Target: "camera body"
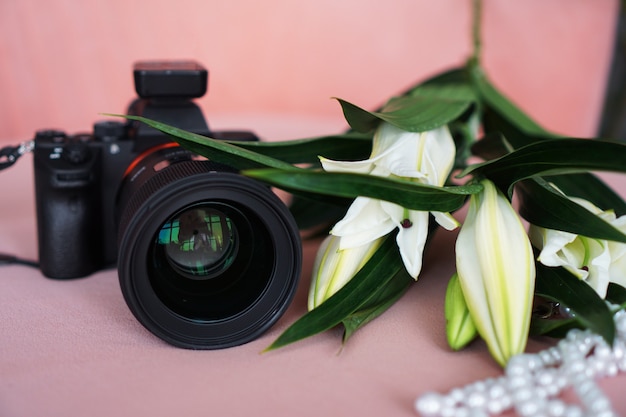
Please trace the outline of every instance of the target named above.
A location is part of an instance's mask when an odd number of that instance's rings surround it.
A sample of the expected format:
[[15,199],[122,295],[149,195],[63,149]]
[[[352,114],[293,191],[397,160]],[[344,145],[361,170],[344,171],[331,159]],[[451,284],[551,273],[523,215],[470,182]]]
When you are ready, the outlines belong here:
[[[47,277],[62,279],[83,277],[103,268],[114,266],[118,256],[118,239],[117,232],[122,182],[141,180],[141,173],[131,173],[133,166],[145,155],[160,147],[168,150],[164,158],[170,163],[193,159],[195,155],[179,147],[169,146],[175,144],[169,136],[139,122],[101,121],[95,123],[92,132],[69,135],[60,130],[39,130],[35,137],[34,162],[38,242],[41,270]],[[191,100],[205,95],[209,71],[193,61],[137,62],[134,67],[135,88],[139,97],[129,105],[128,114],[139,115],[203,135],[218,139],[254,141],[259,139],[250,131],[210,131],[200,108]]]
[[[204,159],[181,147],[168,136],[142,123],[133,122],[103,121],[95,124],[92,133],[71,135],[55,130],[40,130],[35,137],[34,162],[40,267],[45,276],[60,279],[84,277],[100,269],[116,264],[121,291],[130,310],[140,323],[155,335],[175,346],[194,349],[214,349],[230,347],[253,340],[274,324],[287,308],[296,291],[302,264],[301,240],[296,223],[288,209],[269,187],[239,174],[234,168]],[[130,104],[128,113],[149,118],[192,132],[218,139],[254,141],[258,138],[249,131],[212,131],[192,99],[203,95],[206,91],[208,72],[195,62],[141,62],[134,67],[135,86],[139,97]]]

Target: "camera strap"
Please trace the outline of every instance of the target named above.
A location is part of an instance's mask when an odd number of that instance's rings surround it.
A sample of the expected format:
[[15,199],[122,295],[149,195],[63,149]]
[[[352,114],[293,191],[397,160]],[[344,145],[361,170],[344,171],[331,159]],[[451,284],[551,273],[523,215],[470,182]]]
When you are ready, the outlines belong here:
[[5,169],[13,165],[20,157],[26,153],[31,152],[34,148],[34,140],[23,142],[17,146],[8,146],[0,149],[0,170]]
[[[32,140],[21,143],[17,146],[8,146],[0,149],[0,171],[11,166],[24,154],[30,152],[34,149],[34,141]],[[38,263],[37,262],[19,258],[15,256],[3,253],[0,253],[0,266],[14,264],[38,267]]]
[[14,264],[28,266],[38,268],[39,264],[35,261],[19,258],[15,256],[3,253],[0,253],[0,266],[5,265],[9,265]]

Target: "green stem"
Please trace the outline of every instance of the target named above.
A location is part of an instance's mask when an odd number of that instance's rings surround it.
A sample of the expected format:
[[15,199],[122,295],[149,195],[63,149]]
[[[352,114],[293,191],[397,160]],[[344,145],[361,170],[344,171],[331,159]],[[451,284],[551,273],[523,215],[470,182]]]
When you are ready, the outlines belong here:
[[470,59],[472,65],[476,66],[480,65],[482,45],[481,38],[481,28],[482,6],[482,0],[472,0],[472,32],[473,48],[472,55]]

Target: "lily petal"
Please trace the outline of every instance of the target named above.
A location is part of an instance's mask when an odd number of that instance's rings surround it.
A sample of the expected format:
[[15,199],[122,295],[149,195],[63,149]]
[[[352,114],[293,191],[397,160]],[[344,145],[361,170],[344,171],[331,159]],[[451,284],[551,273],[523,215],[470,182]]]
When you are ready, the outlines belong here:
[[387,175],[393,175],[398,177],[411,178],[427,178],[427,173],[421,170],[422,162],[421,162],[424,157],[424,143],[425,133],[405,132],[397,138],[394,147],[398,150],[393,152],[388,152],[375,164],[379,167],[385,167],[387,171]]
[[609,273],[612,261],[608,243],[609,242],[596,239],[583,238],[587,243],[588,251],[592,261],[587,266],[589,272],[586,281],[598,294],[601,298],[605,299],[610,279],[610,273]]
[[308,309],[311,310],[323,303],[345,285],[366,263],[380,246],[383,239],[378,239],[370,243],[347,249],[340,249],[340,242],[341,238],[329,235],[322,243],[316,257],[313,268],[311,283],[308,300]]
[[370,242],[387,234],[393,230],[395,225],[387,213],[381,207],[381,201],[365,197],[357,197],[348,210],[344,218],[333,227],[331,234],[342,237],[341,242],[341,249],[345,249],[362,245],[366,243]]
[[404,266],[410,276],[417,280],[422,267],[422,262],[423,252],[428,233],[428,227],[429,217],[428,212],[409,210],[395,204],[387,202],[380,202],[383,210],[388,213],[394,224],[399,230],[396,239]]
[[394,145],[396,145],[399,137],[408,132],[401,129],[387,122],[382,122],[379,126],[374,135],[373,139],[371,156],[374,157],[384,156],[391,151],[389,149],[394,149]]
[[401,141],[402,135],[411,133],[402,130],[388,123],[382,123],[376,132],[373,139],[373,147],[370,159],[359,161],[338,161],[320,157],[320,161],[324,170],[330,172],[334,172],[371,173],[375,165],[386,168],[378,175],[383,176],[388,176],[390,172],[386,162],[380,162],[391,156],[392,160],[397,155],[406,155],[404,148],[411,143],[411,137],[406,137]]
[[425,145],[424,159],[422,163],[421,171],[426,173],[429,185],[443,186],[453,166],[456,152],[456,145],[446,125],[437,129],[427,132],[424,139]]
[[375,165],[380,166],[385,166],[390,174],[400,177],[424,179],[424,183],[440,186],[444,184],[452,168],[454,162],[456,149],[453,139],[446,126],[431,131],[418,133],[404,131],[392,125],[383,124],[379,130],[388,134],[375,137],[375,150],[387,146],[385,152],[378,151],[379,155]]
[[338,172],[357,173],[366,174],[370,173],[373,168],[374,164],[371,160],[355,161],[338,161],[320,157],[319,159],[321,163],[324,170],[328,172]]
[[460,224],[450,213],[436,212],[431,212],[439,225],[445,229],[449,231],[456,229]]
[[579,255],[571,252],[575,248],[570,248],[570,251],[564,252],[562,250],[576,240],[577,235],[567,232],[550,229],[544,229],[531,225],[529,229],[529,235],[533,243],[542,250],[538,258],[544,265],[553,267],[569,265],[576,261],[580,257],[584,256],[583,254]]

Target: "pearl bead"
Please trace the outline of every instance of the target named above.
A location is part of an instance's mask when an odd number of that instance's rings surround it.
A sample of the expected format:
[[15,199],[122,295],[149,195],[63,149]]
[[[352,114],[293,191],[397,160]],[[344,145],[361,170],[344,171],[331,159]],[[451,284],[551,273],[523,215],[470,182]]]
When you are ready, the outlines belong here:
[[576,377],[586,370],[586,368],[584,360],[576,357],[568,360],[567,371],[567,373],[573,376],[574,377]]
[[616,341],[614,344],[613,353],[614,359],[618,360],[622,359],[625,355],[625,346],[623,342],[621,341]]
[[566,404],[559,400],[554,399],[549,401],[548,401],[546,409],[548,416],[553,417],[559,417],[563,416],[566,410]]
[[533,400],[533,390],[528,387],[524,386],[526,387],[521,387],[514,391],[513,396],[513,401],[516,403],[522,403]]
[[594,382],[592,380],[586,379],[576,385],[575,389],[580,396],[584,396],[594,391],[594,390],[596,386]]
[[563,372],[555,372],[554,377],[554,384],[547,388],[551,391],[553,389],[549,387],[553,387],[556,392],[552,393],[552,395],[556,395],[557,394],[568,386],[569,384],[567,379]]
[[462,401],[465,397],[463,390],[459,388],[456,388],[451,391],[450,392],[448,396],[453,402],[455,404]]
[[554,384],[555,380],[554,373],[547,369],[540,371],[536,376],[536,380],[538,384],[544,387],[547,387]]
[[588,407],[591,412],[592,412],[594,416],[601,412],[603,412],[611,409],[611,403],[606,397],[602,396],[601,397],[595,398],[590,404]]
[[469,412],[468,417],[488,417],[488,414],[482,410],[476,409],[470,409]]
[[437,393],[431,392],[425,394],[418,398],[415,404],[416,410],[424,417],[434,417],[438,416],[441,410],[443,401],[442,400],[442,396]]
[[470,412],[469,409],[465,408],[456,408],[458,409],[454,409],[453,414],[454,417],[468,417],[470,416]]
[[486,397],[483,392],[475,391],[468,396],[467,401],[467,405],[471,408],[480,408],[484,406],[486,402]]
[[620,417],[612,411],[608,410],[610,411],[604,411],[597,414],[592,417]]
[[516,410],[521,417],[532,417],[537,415],[539,411],[543,408],[543,404],[533,400],[529,400],[521,403],[516,406]]
[[486,407],[488,413],[493,414],[499,414],[503,412],[505,410],[510,407],[510,402],[497,399],[491,399],[491,400],[487,402]]
[[613,363],[608,364],[605,374],[605,376],[607,376],[612,377],[617,375],[619,371],[617,364],[613,362]]
[[570,318],[575,316],[573,312],[570,308],[560,304],[559,307],[559,314],[563,316],[563,317]]
[[581,409],[576,406],[570,405],[571,406],[567,406],[564,412],[563,416],[566,417],[583,417],[583,413]]
[[[593,334],[587,330],[572,329],[557,345],[535,354],[523,354],[512,357],[504,370],[504,376],[475,382],[464,387],[453,389],[446,395],[431,392],[425,393],[415,401],[415,408],[422,417],[486,417],[499,414],[512,408],[521,416],[574,417],[592,416],[597,417],[616,417],[609,400],[596,383],[597,378],[616,375],[619,371],[626,371],[626,311],[619,311],[614,315],[617,332],[613,346],[609,346],[601,336]],[[583,408],[573,404],[566,404],[556,397],[569,386],[578,397]]]
[[552,351],[548,349],[540,352],[538,353],[540,359],[543,363],[544,365],[549,366],[556,364],[557,361]]
[[488,391],[488,395],[490,399],[497,399],[502,397],[507,394],[507,391],[500,382],[497,382],[490,386]]

